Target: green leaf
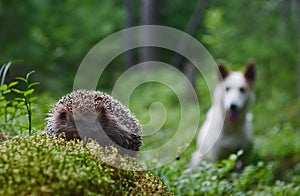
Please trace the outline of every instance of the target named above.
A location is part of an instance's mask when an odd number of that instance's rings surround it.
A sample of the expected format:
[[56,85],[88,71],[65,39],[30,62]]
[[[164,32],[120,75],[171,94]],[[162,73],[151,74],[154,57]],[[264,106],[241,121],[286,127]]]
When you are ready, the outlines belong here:
[[41,83],[37,82],[35,82],[30,84],[29,83],[28,88],[30,88]]
[[13,100],[20,101],[24,101],[24,98],[16,98]]
[[24,99],[22,101],[17,104],[18,109],[19,108],[23,106],[25,106]]
[[235,161],[236,159],[237,161],[238,156],[236,154],[232,154],[229,156],[229,160]]
[[29,102],[33,102],[38,98],[36,97],[31,97],[29,100]]
[[16,77],[16,79],[24,82],[27,83],[27,80],[25,78],[21,77]]
[[8,86],[8,88],[10,88],[18,84],[20,82],[17,81],[13,81],[15,82],[11,82]]
[[8,90],[4,90],[3,93],[3,94],[7,94],[11,93],[11,89],[6,89]]
[[33,93],[34,91],[34,89],[30,89],[26,91],[25,90],[24,95],[25,97]]
[[27,73],[26,78],[27,82],[30,76],[31,75],[36,71],[34,70],[30,71],[32,72]]
[[1,86],[0,89],[2,91],[8,90],[6,89],[8,88],[6,84],[5,84]]
[[239,158],[241,156],[242,156],[244,152],[242,151],[244,150],[239,150],[237,154]]
[[18,89],[13,88],[12,91],[13,91],[19,94],[23,94],[25,92]]

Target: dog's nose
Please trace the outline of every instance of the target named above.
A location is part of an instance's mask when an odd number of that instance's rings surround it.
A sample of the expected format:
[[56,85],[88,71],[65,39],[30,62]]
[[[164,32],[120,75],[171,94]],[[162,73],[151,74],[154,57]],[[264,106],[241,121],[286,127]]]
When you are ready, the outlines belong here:
[[238,109],[238,105],[237,105],[233,103],[230,105],[230,110],[235,111]]

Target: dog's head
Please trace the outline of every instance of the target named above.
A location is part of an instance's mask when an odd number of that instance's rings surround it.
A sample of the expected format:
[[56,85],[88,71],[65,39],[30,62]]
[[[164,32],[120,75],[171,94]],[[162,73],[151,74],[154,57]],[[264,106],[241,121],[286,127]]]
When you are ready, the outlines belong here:
[[218,66],[219,70],[219,78],[221,82],[222,82],[224,86],[223,101],[224,108],[226,112],[226,117],[230,122],[234,122],[238,120],[245,112],[247,107],[253,102],[254,96],[252,90],[253,84],[256,78],[255,67],[254,62],[249,62],[246,66],[244,72],[229,72],[222,63]]

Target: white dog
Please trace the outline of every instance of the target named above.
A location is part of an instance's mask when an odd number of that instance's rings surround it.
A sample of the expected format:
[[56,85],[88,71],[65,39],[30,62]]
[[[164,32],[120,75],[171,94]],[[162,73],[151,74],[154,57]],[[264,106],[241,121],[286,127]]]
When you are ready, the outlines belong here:
[[244,73],[240,72],[229,72],[223,65],[219,65],[219,82],[214,92],[213,99],[213,103],[208,113],[205,121],[200,131],[197,142],[197,150],[192,154],[191,165],[193,167],[197,167],[203,158],[213,161],[215,161],[227,158],[230,154],[235,153],[242,149],[244,151],[244,155],[250,151],[252,144],[252,115],[249,111],[249,108],[254,101],[254,94],[252,90],[253,84],[256,76],[254,63],[247,63]]

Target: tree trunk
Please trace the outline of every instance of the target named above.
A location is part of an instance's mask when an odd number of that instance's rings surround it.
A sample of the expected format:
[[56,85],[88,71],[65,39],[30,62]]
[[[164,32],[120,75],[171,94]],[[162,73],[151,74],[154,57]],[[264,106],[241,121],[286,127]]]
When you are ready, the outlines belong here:
[[[187,27],[186,33],[190,34],[192,36],[197,32],[197,28],[198,28],[204,15],[204,12],[207,6],[208,6],[209,0],[199,0],[199,1]],[[188,62],[189,63],[184,63],[184,57],[177,53],[173,56],[171,64],[175,67],[183,71],[185,75],[191,83],[194,87],[195,85],[195,67],[192,63]],[[185,40],[179,42],[178,48],[184,51],[186,50],[188,42],[187,44]],[[188,92],[189,96],[193,94],[193,92]],[[187,88],[190,90],[192,89]]]
[[[208,6],[209,0],[199,0],[199,1],[195,10],[193,14],[187,27],[186,33],[190,34],[192,36],[197,32],[197,28],[198,28],[200,24],[204,14],[204,12],[207,6]],[[181,70],[185,68],[183,68],[183,63],[184,57],[179,54],[175,54],[172,59],[172,60],[171,64],[175,67],[181,69]],[[187,47],[187,43],[184,41],[180,41],[182,42],[179,42],[178,48],[182,49],[183,51],[186,50]]]
[[[158,23],[159,18],[158,7],[158,0],[142,0],[141,3],[141,24],[144,25],[157,25]],[[140,53],[140,59],[142,62],[149,61],[159,61],[158,48],[152,47],[142,47]],[[144,44],[151,44],[152,40],[156,39],[156,32],[150,31],[151,30],[146,30],[143,34],[143,38]],[[155,67],[149,67],[149,69],[153,69]]]
[[291,11],[292,5],[292,0],[283,0],[281,3],[280,8],[281,6],[280,12],[281,18],[283,22],[288,23],[290,22],[290,18],[292,11],[291,13],[292,9]]
[[[134,15],[133,0],[125,0],[126,16],[126,28],[130,28],[130,27],[134,26]],[[125,52],[125,65],[127,69],[135,64],[135,55],[133,50],[128,50],[130,51]],[[133,41],[132,35],[130,34],[126,34],[126,38],[125,39],[126,48],[129,48],[131,45]]]

